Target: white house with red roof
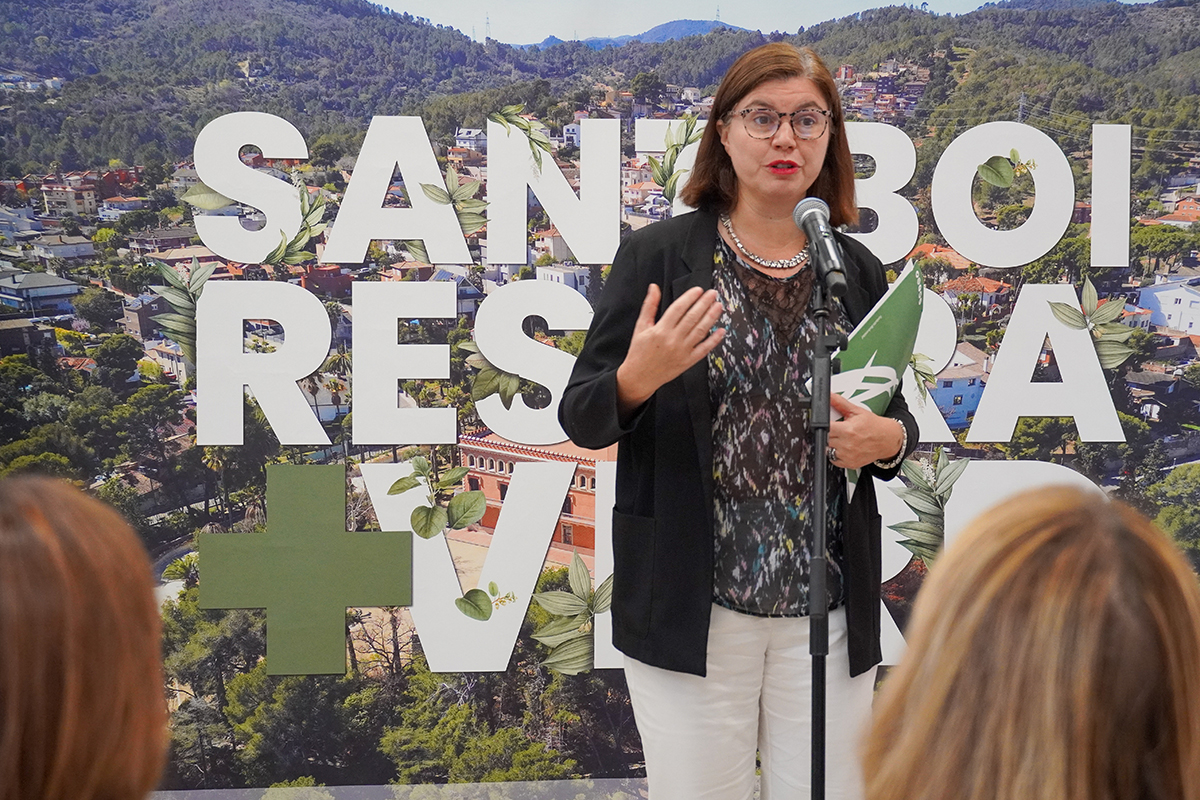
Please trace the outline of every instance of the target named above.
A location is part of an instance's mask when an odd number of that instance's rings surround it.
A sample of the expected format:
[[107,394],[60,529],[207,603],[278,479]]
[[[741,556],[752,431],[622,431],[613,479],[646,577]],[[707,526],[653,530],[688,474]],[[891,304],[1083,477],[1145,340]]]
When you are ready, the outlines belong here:
[[1121,316],[1118,321],[1130,327],[1137,328],[1149,332],[1152,327],[1151,318],[1153,313],[1148,309],[1144,309],[1132,304],[1126,303]]
[[1195,196],[1187,196],[1179,199],[1175,204],[1174,212],[1152,219],[1139,219],[1140,223],[1146,225],[1168,225],[1186,229],[1195,223],[1200,222],[1200,200]]
[[971,275],[966,275],[946,282],[937,288],[951,305],[957,308],[960,304],[959,298],[965,294],[973,294],[978,296],[980,306],[986,314],[1000,313],[1012,304],[1012,287],[1008,284],[987,278]]

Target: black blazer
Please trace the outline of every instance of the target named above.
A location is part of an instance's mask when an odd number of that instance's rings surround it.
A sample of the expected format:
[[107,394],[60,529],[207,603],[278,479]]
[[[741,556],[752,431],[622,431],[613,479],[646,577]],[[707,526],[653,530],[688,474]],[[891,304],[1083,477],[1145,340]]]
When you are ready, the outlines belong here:
[[[589,331],[560,404],[559,420],[575,444],[598,449],[619,441],[615,508],[613,514],[614,581],[612,606],[615,647],[641,662],[672,670],[705,676],[707,638],[713,595],[713,482],[712,425],[706,365],[703,360],[661,388],[622,426],[617,406],[616,371],[624,359],[649,283],[659,284],[663,294],[658,314],[690,287],[711,288],[718,219],[717,213],[696,210],[632,233],[619,248]],[[860,674],[880,662],[880,524],[872,476],[889,479],[897,472],[868,466],[847,511],[845,538],[846,588],[851,675]],[[881,263],[860,242],[837,234],[845,258],[849,290],[843,302],[851,322],[857,325],[888,287]],[[906,425],[909,453],[917,444],[919,429],[898,390],[886,413]]]

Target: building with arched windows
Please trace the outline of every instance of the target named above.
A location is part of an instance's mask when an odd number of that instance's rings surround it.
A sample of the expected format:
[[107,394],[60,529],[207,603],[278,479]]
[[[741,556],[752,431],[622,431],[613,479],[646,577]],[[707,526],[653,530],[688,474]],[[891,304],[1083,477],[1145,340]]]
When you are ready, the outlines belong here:
[[483,491],[487,500],[487,509],[479,525],[489,531],[493,531],[517,463],[554,461],[576,463],[576,469],[555,529],[553,541],[589,553],[595,549],[596,500],[596,465],[598,461],[616,461],[617,445],[601,450],[588,450],[568,441],[553,445],[537,446],[515,444],[485,429],[472,435],[461,435],[458,442],[462,466],[470,470],[464,481],[468,490]]

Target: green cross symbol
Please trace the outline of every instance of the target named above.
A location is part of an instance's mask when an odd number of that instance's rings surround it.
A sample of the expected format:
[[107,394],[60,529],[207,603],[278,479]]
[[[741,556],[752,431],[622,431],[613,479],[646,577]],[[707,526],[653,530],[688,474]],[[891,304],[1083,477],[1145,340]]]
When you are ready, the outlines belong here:
[[345,527],[345,469],[339,465],[277,465],[267,466],[268,530],[264,533],[200,534],[198,547],[203,570],[198,604],[203,609],[264,608],[267,614],[267,673],[273,675],[344,674],[346,670],[345,612],[348,607],[411,606],[412,588],[412,532],[346,532]]

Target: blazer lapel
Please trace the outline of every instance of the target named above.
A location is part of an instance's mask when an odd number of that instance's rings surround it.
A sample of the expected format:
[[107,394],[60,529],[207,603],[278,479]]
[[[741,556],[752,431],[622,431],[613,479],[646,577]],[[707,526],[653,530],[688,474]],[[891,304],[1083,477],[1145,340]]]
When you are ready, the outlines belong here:
[[[709,395],[707,359],[703,359],[683,373],[682,379],[691,418],[706,500],[706,513],[711,509],[713,493],[712,419]],[[717,214],[695,210],[691,214],[694,219],[682,248],[681,260],[688,271],[672,281],[672,301],[692,287],[699,287],[706,292],[713,286],[713,265],[715,253]]]

